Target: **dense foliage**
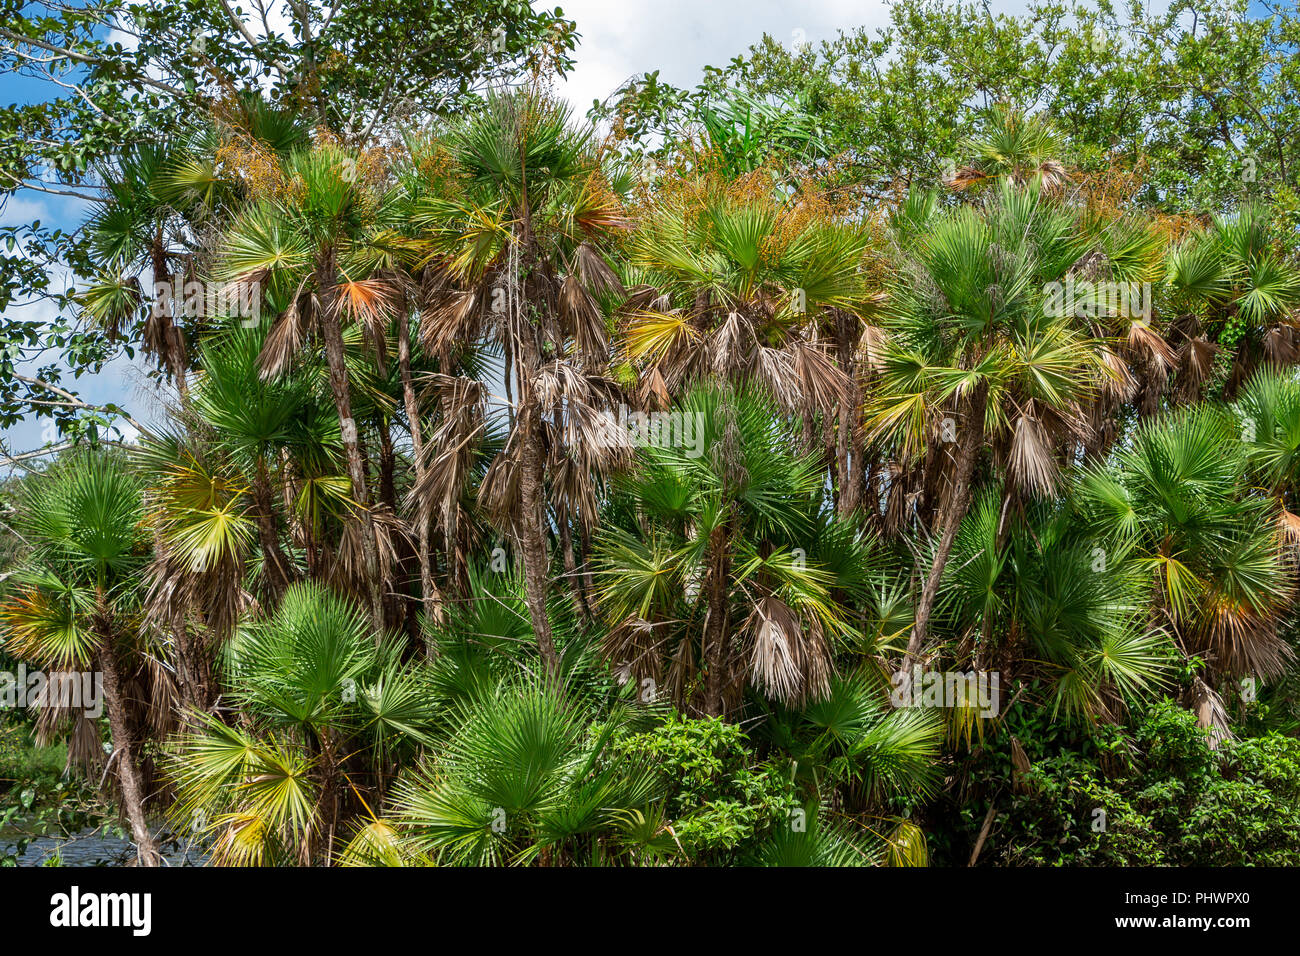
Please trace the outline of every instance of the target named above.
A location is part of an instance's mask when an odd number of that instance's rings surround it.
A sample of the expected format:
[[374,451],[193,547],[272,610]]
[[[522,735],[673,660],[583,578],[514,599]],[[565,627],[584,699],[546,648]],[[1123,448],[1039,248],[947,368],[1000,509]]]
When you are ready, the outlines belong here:
[[[25,699],[42,741],[66,740],[67,765],[114,794],[143,864],[158,864],[171,837],[197,838],[214,863],[236,865],[1245,865],[1300,860],[1295,606],[1300,537],[1300,255],[1295,224],[1293,16],[1248,21],[1180,2],[1165,16],[1042,7],[1019,19],[921,3],[899,4],[892,31],[789,52],[767,40],[691,93],[643,77],[593,113],[614,122],[603,140],[549,92],[546,70],[565,66],[572,25],[510,4],[340,4],[325,22],[312,6],[291,43],[257,34],[225,3],[184,5],[215,46],[216,81],[150,68],[164,38],[145,9],[136,53],[101,43],[101,7],[0,29],[17,58],[43,49],[88,65],[84,91],[138,88],[132,109],[174,133],[140,145],[115,126],[74,184],[101,191],[69,259],[80,277],[66,329],[14,336],[81,368],[76,342],[142,349],[155,367],[166,423],[119,444],[97,427],[116,415],[7,360],[5,398],[58,421],[63,437],[20,457],[3,492],[0,633],[5,652],[52,679],[101,682],[103,711],[48,690]],[[528,40],[457,59],[456,21],[482,7]],[[421,38],[443,51],[386,80],[385,63]],[[200,117],[166,119],[157,84],[177,82]],[[478,97],[476,83],[499,69],[519,82]],[[281,80],[260,85],[243,72],[264,61]],[[6,158],[21,180],[47,157]],[[326,36],[340,58],[313,54]]]

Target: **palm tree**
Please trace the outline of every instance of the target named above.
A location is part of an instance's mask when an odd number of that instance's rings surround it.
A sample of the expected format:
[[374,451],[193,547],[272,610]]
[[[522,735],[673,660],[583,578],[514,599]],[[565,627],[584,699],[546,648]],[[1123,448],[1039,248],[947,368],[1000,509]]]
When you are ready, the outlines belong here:
[[[192,161],[186,151],[156,144],[138,144],[121,157],[115,167],[100,170],[110,199],[94,212],[88,224],[90,246],[101,272],[82,295],[82,306],[89,317],[115,337],[123,324],[143,315],[142,342],[147,353],[158,357],[177,388],[184,392],[188,367],[184,335],[173,312],[172,296],[165,293],[172,283],[172,253],[168,231],[178,227],[179,213],[168,203],[168,183],[174,171]],[[144,295],[136,275],[142,266],[148,269],[153,284],[152,295]],[[178,299],[182,290],[173,290]]]
[[1242,442],[1237,424],[1223,408],[1201,405],[1170,418],[1146,423],[1117,454],[1114,469],[1098,464],[1087,471],[1079,486],[1078,503],[1106,552],[1131,553],[1154,596],[1151,626],[1166,628],[1185,655],[1202,655],[1212,675],[1273,677],[1281,673],[1293,652],[1279,628],[1293,598],[1289,565],[1276,530],[1277,503],[1250,491],[1245,480],[1251,447]]
[[660,397],[680,394],[693,383],[711,377],[754,382],[767,390],[788,413],[832,412],[843,402],[850,383],[829,357],[819,339],[817,316],[834,308],[857,316],[874,303],[863,267],[870,239],[865,229],[837,222],[815,196],[784,198],[765,180],[726,181],[706,171],[679,183],[663,185],[632,239],[629,276],[644,284],[626,308],[626,357],[640,368],[648,395]]
[[415,747],[430,742],[435,716],[428,671],[421,663],[403,663],[403,641],[394,637],[379,641],[356,606],[311,582],[291,585],[273,616],[243,627],[227,648],[224,671],[230,696],[245,718],[232,726],[206,714],[177,740],[169,770],[178,792],[172,816],[214,836],[213,862],[249,865],[278,863],[329,864],[340,849],[345,825],[372,816],[368,808],[380,806],[399,759],[410,759]]
[[1279,520],[1283,531],[1291,541],[1300,540],[1300,504],[1296,497],[1300,490],[1300,385],[1291,372],[1261,369],[1239,393],[1236,408],[1241,420],[1240,436],[1244,444],[1247,460],[1258,486],[1275,499],[1279,507]]
[[94,452],[78,452],[55,464],[51,471],[25,484],[15,527],[31,548],[17,576],[18,586],[0,608],[7,650],[57,671],[100,669],[113,749],[111,761],[118,780],[122,801],[142,866],[158,866],[161,861],[158,844],[149,829],[145,807],[146,789],[139,763],[141,754],[131,727],[128,682],[141,661],[129,619],[146,544],[142,538],[142,486],[121,458]]
[[463,865],[606,863],[624,856],[646,841],[638,824],[658,797],[656,778],[645,761],[613,752],[610,743],[636,717],[624,703],[592,720],[587,701],[572,698],[548,679],[515,679],[494,686],[462,703],[451,715],[448,730],[436,749],[398,786],[392,820],[410,851],[444,864]]
[[1300,270],[1282,251],[1265,208],[1256,204],[1244,204],[1232,214],[1216,217],[1211,228],[1192,234],[1171,250],[1167,267],[1171,306],[1177,314],[1171,323],[1170,337],[1177,350],[1177,398],[1184,403],[1198,397],[1217,374],[1229,399],[1263,362],[1274,368],[1290,367],[1300,360],[1300,342],[1292,319],[1300,303]]
[[1004,687],[1014,678],[1022,684],[1039,677],[1054,693],[1053,715],[1114,720],[1167,684],[1174,648],[1168,633],[1152,613],[1149,584],[1142,561],[1125,548],[1097,538],[1097,529],[1072,508],[1061,509],[1056,502],[1033,502],[1023,520],[1002,535],[1001,493],[992,487],[983,493],[963,521],[944,582],[948,615],[960,647],[971,647],[975,668],[1001,672]]
[[[184,398],[189,367],[186,332],[180,321],[189,314],[174,307],[185,299],[185,287],[207,265],[206,237],[237,205],[245,186],[229,167],[231,158],[284,154],[304,143],[307,132],[294,113],[271,106],[258,93],[245,91],[226,104],[222,112],[190,134],[170,141],[138,143],[125,150],[115,163],[97,169],[107,195],[86,224],[90,254],[98,273],[79,298],[85,314],[115,337],[124,323],[141,321],[141,340],[147,354],[157,358]],[[152,280],[151,295],[142,289],[137,275],[143,270]],[[205,316],[190,315],[193,333]]]
[[597,543],[600,607],[609,619],[604,652],[624,678],[654,682],[680,704],[712,716],[736,711],[747,683],[773,698],[793,704],[823,696],[830,682],[834,641],[852,631],[845,597],[863,582],[869,548],[851,526],[821,513],[823,478],[817,459],[791,451],[794,439],[772,402],[761,394],[700,387],[670,413],[695,429],[695,442],[652,443],[643,448],[640,466],[621,481]]
[[[837,846],[856,829],[848,844],[861,865],[889,862],[893,865],[925,865],[926,838],[912,822],[894,812],[901,805],[937,794],[942,773],[938,762],[945,727],[936,710],[927,707],[890,707],[889,691],[879,666],[869,661],[833,678],[824,697],[795,708],[776,705],[756,730],[756,736],[768,742],[792,764],[792,774],[814,808],[835,808],[835,815],[847,825],[832,828],[842,839],[833,841]],[[805,853],[812,849],[783,827],[761,852],[765,857],[780,849],[781,853],[762,865],[793,865],[774,862],[791,852]],[[824,809],[806,813],[807,833],[823,825]],[[813,836],[813,847],[822,842]]]
[[805,828],[777,827],[750,855],[745,864],[763,867],[864,867],[884,864],[918,866],[926,866],[928,855],[922,831],[909,821],[900,821],[889,835],[865,828],[858,830],[848,823],[834,820],[831,809],[810,805],[801,809],[807,822]]
[[303,375],[286,375],[261,383],[258,362],[266,329],[236,327],[221,332],[205,346],[202,357],[203,372],[192,397],[194,413],[213,437],[213,443],[223,459],[235,465],[249,479],[262,553],[263,575],[273,605],[296,576],[295,569],[281,547],[273,494],[272,471],[279,459],[278,453],[292,444],[311,398],[309,383]]
[[372,319],[383,312],[374,305],[380,289],[365,271],[371,261],[368,246],[380,226],[380,201],[368,181],[374,161],[366,155],[355,156],[331,143],[323,143],[310,150],[295,152],[274,168],[266,194],[257,197],[236,218],[225,233],[215,272],[220,279],[257,284],[267,301],[284,305],[265,344],[262,366],[268,376],[285,370],[309,335],[317,336],[324,350],[330,388],[338,416],[352,496],[359,506],[364,572],[373,622],[380,629],[384,622],[381,569],[367,471],[354,409],[353,384],[344,341],[344,320]]
[[[1046,201],[1036,189],[1018,189],[1008,181],[985,206],[934,215],[928,223],[900,222],[900,247],[904,257],[882,319],[885,341],[878,351],[879,373],[867,406],[870,437],[894,442],[904,463],[924,454],[924,506],[934,514],[938,540],[931,554],[903,664],[906,669],[923,649],[943,572],[970,501],[982,450],[991,444],[999,450],[1009,489],[1043,495],[1054,488],[1068,438],[1085,434],[1087,404],[1112,375],[1108,349],[1085,322],[1051,306],[1050,289],[1068,278],[1091,242],[1072,211]],[[893,485],[891,506],[905,508],[906,486]]]
[[[426,351],[437,356],[488,337],[501,343],[506,363],[504,376],[507,393],[517,396],[505,450],[492,464],[479,494],[488,511],[519,543],[537,642],[552,673],[560,662],[546,617],[550,562],[545,505],[546,441],[565,444],[594,470],[608,467],[593,429],[597,409],[612,391],[602,372],[608,361],[607,330],[598,295],[618,293],[620,287],[599,246],[625,224],[619,202],[595,150],[590,129],[572,126],[568,108],[533,91],[490,97],[482,112],[458,123],[420,153],[433,181],[415,200],[412,220],[423,248],[421,335]],[[455,448],[434,441],[429,456],[444,460]],[[464,433],[453,427],[439,434],[440,439],[464,441]],[[449,422],[460,418],[456,407],[443,411]],[[564,439],[575,432],[583,439],[582,448]],[[474,397],[478,390],[466,386],[460,393]]]
[[254,605],[252,590],[259,593],[263,607],[273,608],[290,583],[301,575],[301,562],[312,577],[333,580],[364,595],[336,562],[322,559],[324,531],[341,528],[354,505],[349,497],[337,417],[325,392],[322,367],[304,364],[274,379],[262,381],[258,362],[268,330],[231,321],[215,329],[198,350],[201,371],[194,378],[190,400],[174,415],[173,431],[145,438],[133,458],[150,479],[146,500],[155,537],[144,608],[146,622],[173,634],[174,660],[184,700],[191,711],[204,711],[212,701],[211,668],[214,650],[230,638],[239,619]]
[[208,711],[216,696],[212,675],[215,648],[226,640],[253,600],[245,588],[246,566],[257,531],[249,489],[240,472],[198,441],[167,433],[148,438],[134,454],[135,466],[151,481],[146,491],[147,524],[153,529],[153,553],[144,575],[143,625],[172,638],[165,658],[176,674],[182,705],[191,713]]
[[973,159],[967,164],[954,170],[945,181],[949,188],[960,191],[1008,181],[1018,186],[1033,186],[1048,194],[1059,193],[1064,187],[1069,175],[1060,160],[1063,150],[1061,137],[1046,114],[1027,115],[1006,103],[997,103],[983,112],[981,133],[965,140],[962,149]]

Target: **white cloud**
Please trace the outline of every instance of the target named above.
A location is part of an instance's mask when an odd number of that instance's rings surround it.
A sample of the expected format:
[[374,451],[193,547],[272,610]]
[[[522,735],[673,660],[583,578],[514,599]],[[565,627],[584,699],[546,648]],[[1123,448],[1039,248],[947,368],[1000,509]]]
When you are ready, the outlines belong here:
[[678,86],[692,86],[701,79],[705,65],[722,66],[767,34],[784,43],[791,43],[798,29],[810,43],[834,37],[839,29],[876,28],[888,22],[888,8],[883,0],[809,0],[800,4],[784,0],[652,0],[570,0],[562,5],[566,17],[575,20],[582,38],[576,55],[577,67],[559,90],[583,113],[594,99],[603,99],[630,76],[659,69],[661,78]]
[[3,201],[3,208],[0,208],[0,226],[10,226],[28,224],[35,220],[50,222],[50,211],[48,205],[34,192],[29,192],[13,194]]
[[[870,33],[889,24],[889,5],[883,0],[638,0],[560,0],[565,17],[575,21],[581,38],[574,70],[558,88],[582,116],[596,99],[604,99],[631,76],[659,69],[662,80],[685,88],[699,83],[706,65],[723,66],[768,34],[785,45],[800,39],[815,44],[865,27]],[[987,6],[992,14],[1024,14],[1029,0],[993,0]],[[555,0],[533,0],[536,8],[554,9]],[[1167,7],[1167,0],[1153,0],[1153,9]]]

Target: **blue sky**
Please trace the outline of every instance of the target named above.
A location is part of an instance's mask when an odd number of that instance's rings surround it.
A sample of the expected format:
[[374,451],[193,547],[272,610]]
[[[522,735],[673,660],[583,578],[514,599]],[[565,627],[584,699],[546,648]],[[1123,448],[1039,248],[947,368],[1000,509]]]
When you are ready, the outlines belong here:
[[[0,225],[18,225],[38,219],[43,223],[70,231],[80,225],[86,217],[88,204],[75,199],[24,190],[4,200],[0,210]],[[152,404],[134,385],[143,376],[130,360],[122,357],[109,364],[100,373],[75,379],[65,376],[66,381],[85,401],[95,404],[116,403],[131,409],[148,409]],[[47,82],[28,77],[5,75],[0,101],[7,105],[41,102],[63,91]],[[41,423],[34,419],[0,432],[6,447],[15,451],[30,450],[43,445]],[[37,302],[10,307],[22,311],[24,319],[33,314],[53,318],[55,310],[49,303]],[[56,283],[61,286],[66,280],[56,276]]]

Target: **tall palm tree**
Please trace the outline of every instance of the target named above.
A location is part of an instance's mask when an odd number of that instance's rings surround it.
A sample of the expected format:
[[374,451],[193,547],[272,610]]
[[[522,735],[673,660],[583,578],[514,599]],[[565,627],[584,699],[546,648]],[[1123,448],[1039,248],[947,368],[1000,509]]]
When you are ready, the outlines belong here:
[[[173,310],[173,297],[165,291],[172,285],[173,244],[182,219],[169,202],[168,183],[175,170],[194,160],[183,149],[150,143],[136,145],[121,157],[115,167],[100,171],[108,193],[108,201],[95,211],[87,225],[91,249],[101,272],[82,295],[83,308],[89,317],[115,337],[123,324],[142,315],[141,336],[146,353],[157,357],[178,389],[185,391],[188,365],[183,331]],[[152,294],[145,293],[136,275],[143,266],[152,280]],[[184,290],[172,290],[178,300]]]
[[[182,320],[188,318],[192,336],[206,317],[189,313],[185,301],[187,283],[198,280],[208,264],[207,236],[228,218],[246,190],[241,177],[248,169],[231,170],[230,160],[263,154],[282,155],[304,144],[307,131],[294,113],[271,105],[257,93],[245,91],[234,98],[191,133],[161,142],[141,142],[130,147],[114,162],[97,169],[107,195],[86,223],[90,253],[98,274],[79,297],[86,316],[115,336],[123,324],[140,320],[141,340],[147,354],[156,357],[184,398],[188,370],[187,331]],[[152,281],[152,290],[141,289],[141,271]]]
[[265,344],[262,368],[270,376],[284,371],[310,336],[323,346],[331,394],[338,414],[352,496],[358,504],[366,582],[372,619],[378,629],[384,625],[382,589],[385,574],[380,565],[368,471],[354,409],[353,383],[344,340],[344,322],[374,317],[377,288],[366,270],[372,262],[367,245],[380,227],[381,201],[368,177],[375,173],[372,157],[356,156],[328,142],[291,154],[273,169],[265,194],[256,197],[227,228],[214,272],[220,279],[257,284],[267,301],[283,307]]
[[[1043,495],[1055,487],[1067,437],[1084,435],[1087,404],[1112,375],[1108,349],[1085,321],[1051,307],[1050,288],[1067,279],[1091,243],[1073,211],[1049,202],[1034,188],[1021,189],[1006,181],[986,204],[934,215],[922,230],[916,223],[901,223],[903,259],[881,320],[886,338],[878,353],[880,371],[867,407],[870,436],[892,441],[904,463],[923,453],[937,542],[931,554],[904,659],[905,668],[925,649],[928,629],[944,568],[972,496],[980,455],[990,445],[999,446],[1008,488]],[[904,488],[891,488],[895,506],[904,507]]]
[[6,649],[57,671],[98,669],[103,674],[103,688],[113,750],[110,760],[117,777],[123,804],[142,866],[160,865],[159,845],[149,829],[145,805],[147,793],[140,767],[141,751],[130,726],[128,684],[141,662],[130,620],[145,544],[142,535],[142,484],[121,458],[93,452],[79,452],[61,461],[25,487],[15,526],[31,548],[17,576],[18,585],[0,608]]
[[861,502],[867,470],[860,429],[862,353],[874,334],[868,322],[881,300],[868,263],[877,235],[806,181],[796,191],[774,185],[763,169],[733,179],[729,170],[704,163],[685,175],[663,177],[647,200],[631,245],[626,281],[638,291],[622,309],[625,356],[640,379],[639,400],[654,409],[699,381],[723,378],[735,383],[755,382],[776,397],[786,412],[803,420],[803,444],[821,449],[827,460],[840,513],[851,514]]
[[217,450],[249,478],[262,553],[263,575],[273,605],[297,574],[280,544],[272,472],[277,466],[280,451],[290,446],[311,398],[308,381],[301,375],[283,375],[271,381],[261,382],[258,364],[266,329],[235,327],[214,336],[202,354],[202,376],[191,397],[195,415],[211,433]]
[[[545,498],[547,442],[561,443],[576,430],[585,440],[581,448],[566,443],[589,464],[602,469],[605,459],[593,430],[596,410],[612,391],[602,372],[608,361],[607,328],[597,295],[618,291],[619,285],[600,247],[625,224],[620,203],[599,160],[590,129],[572,125],[569,108],[534,91],[490,97],[483,110],[446,130],[424,153],[433,183],[415,201],[412,221],[424,249],[422,279],[425,296],[419,331],[426,350],[435,356],[486,337],[501,343],[506,362],[505,388],[516,397],[505,451],[495,459],[482,487],[481,500],[519,544],[538,646],[553,673],[560,662],[545,616],[551,569]],[[435,444],[428,454],[441,459],[452,449]],[[441,437],[465,439],[452,428]]]

